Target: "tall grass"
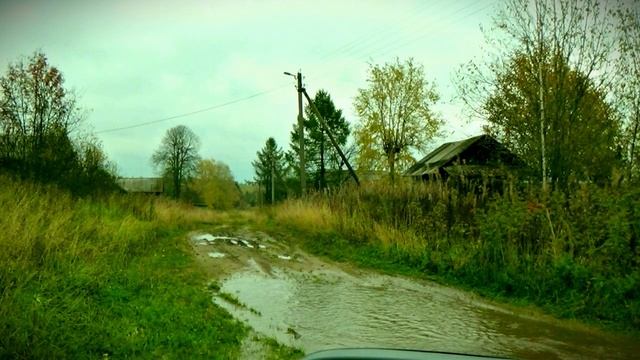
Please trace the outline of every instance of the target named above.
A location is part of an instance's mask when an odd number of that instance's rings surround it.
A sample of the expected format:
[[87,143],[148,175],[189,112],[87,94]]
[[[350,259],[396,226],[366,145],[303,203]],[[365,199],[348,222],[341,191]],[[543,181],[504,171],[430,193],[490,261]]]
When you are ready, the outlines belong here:
[[179,358],[210,357],[227,358],[236,356],[246,329],[213,304],[203,288],[205,281],[200,270],[195,266],[181,229],[191,222],[216,220],[212,213],[180,213],[181,205],[142,197],[138,198],[115,196],[94,200],[71,197],[68,193],[51,186],[36,185],[0,177],[0,358],[85,358],[108,357]]
[[277,207],[272,214],[276,222],[309,234],[311,248],[338,257],[367,257],[366,262],[385,261],[426,273],[438,275],[453,282],[475,288],[486,294],[529,301],[543,306],[558,315],[605,322],[615,326],[640,329],[640,248],[638,244],[640,233],[640,190],[636,187],[600,187],[590,184],[578,184],[568,191],[553,190],[544,192],[533,186],[517,189],[515,183],[507,183],[498,191],[489,192],[486,187],[471,191],[460,191],[442,182],[422,183],[407,182],[392,186],[385,183],[373,183],[360,188],[345,188],[325,194],[317,194],[306,200],[294,200]]

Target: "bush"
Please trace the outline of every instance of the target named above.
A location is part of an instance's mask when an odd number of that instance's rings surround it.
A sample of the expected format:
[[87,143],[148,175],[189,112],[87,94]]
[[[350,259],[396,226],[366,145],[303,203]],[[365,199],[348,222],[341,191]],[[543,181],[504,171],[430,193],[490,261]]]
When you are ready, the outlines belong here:
[[[347,187],[324,194],[317,194],[305,201],[296,201],[296,211],[291,211],[291,202],[281,205],[275,212],[275,220],[301,230],[313,229],[314,239],[322,238],[323,245],[330,242],[325,238],[335,231],[351,245],[375,257],[391,259],[395,262],[447,278],[492,294],[528,300],[543,306],[560,315],[607,322],[638,328],[640,301],[638,286],[640,258],[638,239],[640,228],[640,190],[636,187],[599,187],[593,184],[578,184],[567,192],[558,190],[542,191],[534,187],[510,184],[504,184],[504,191],[491,193],[474,193],[461,191],[444,183],[407,183],[398,184],[374,183],[358,188]],[[370,247],[383,250],[371,252]]]

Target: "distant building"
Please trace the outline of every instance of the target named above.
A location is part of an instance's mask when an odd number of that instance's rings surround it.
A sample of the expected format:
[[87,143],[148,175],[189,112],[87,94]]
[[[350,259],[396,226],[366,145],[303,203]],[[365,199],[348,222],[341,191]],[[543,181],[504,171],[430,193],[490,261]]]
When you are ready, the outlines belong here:
[[[357,176],[361,182],[373,182],[389,178],[389,171],[373,170],[356,170]],[[347,171],[346,174],[347,176],[351,176]]]
[[403,175],[406,176],[426,180],[434,178],[447,179],[453,177],[469,179],[496,178],[503,178],[515,170],[523,169],[525,165],[520,158],[495,139],[489,135],[481,135],[459,141],[446,143],[440,146],[410,167]]
[[162,178],[121,178],[117,179],[118,185],[128,193],[141,193],[154,194],[158,195],[164,193],[164,183]]

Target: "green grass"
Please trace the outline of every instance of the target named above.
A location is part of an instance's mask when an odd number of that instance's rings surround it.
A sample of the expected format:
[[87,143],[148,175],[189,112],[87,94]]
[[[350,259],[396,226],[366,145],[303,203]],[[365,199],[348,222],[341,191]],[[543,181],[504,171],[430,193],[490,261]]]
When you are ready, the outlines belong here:
[[503,194],[465,193],[437,184],[400,184],[395,187],[375,184],[358,189],[340,189],[333,193],[313,196],[306,200],[292,200],[266,211],[267,221],[261,224],[267,231],[299,240],[308,251],[340,261],[347,261],[388,272],[424,277],[472,290],[487,297],[518,304],[533,304],[558,317],[574,318],[610,329],[630,331],[637,334],[640,329],[640,247],[637,240],[640,235],[640,191],[637,187],[601,188],[588,184],[580,185],[568,192],[554,191],[543,193],[534,189],[506,189]]
[[248,306],[244,303],[239,300],[235,295],[224,292],[218,292],[217,295],[218,296],[229,303],[240,308],[246,309],[252,313],[256,315],[261,315],[261,313],[255,309]]
[[265,355],[265,359],[270,360],[295,359],[300,359],[304,356],[304,352],[301,349],[289,347],[282,344],[273,339],[264,337],[256,339],[261,342],[266,346],[268,350]]
[[211,294],[206,288],[207,279],[193,258],[190,246],[183,238],[188,229],[203,223],[217,223],[220,219],[216,213],[186,212],[184,206],[166,201],[147,198],[115,197],[91,200],[71,197],[68,193],[55,188],[31,184],[0,177],[0,320],[0,358],[211,358],[230,359],[239,356],[242,341],[249,333],[249,329],[211,301]]

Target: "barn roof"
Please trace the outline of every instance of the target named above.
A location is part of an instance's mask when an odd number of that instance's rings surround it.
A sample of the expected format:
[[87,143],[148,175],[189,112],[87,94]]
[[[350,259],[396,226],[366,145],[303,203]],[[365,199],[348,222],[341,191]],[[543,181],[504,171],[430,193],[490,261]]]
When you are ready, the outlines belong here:
[[118,178],[117,181],[118,185],[126,191],[130,193],[163,193],[163,178]]
[[[451,165],[454,165],[455,161],[466,155],[468,157],[477,157],[479,152],[491,152],[491,154],[485,154],[483,157],[491,155],[494,159],[498,159],[503,163],[511,165],[520,165],[521,161],[503,145],[489,135],[481,135],[462,140],[443,144],[417,162],[405,172],[404,176],[419,176],[433,174],[437,174],[439,169],[446,166],[450,167],[455,170]],[[465,152],[473,146],[475,153]]]

